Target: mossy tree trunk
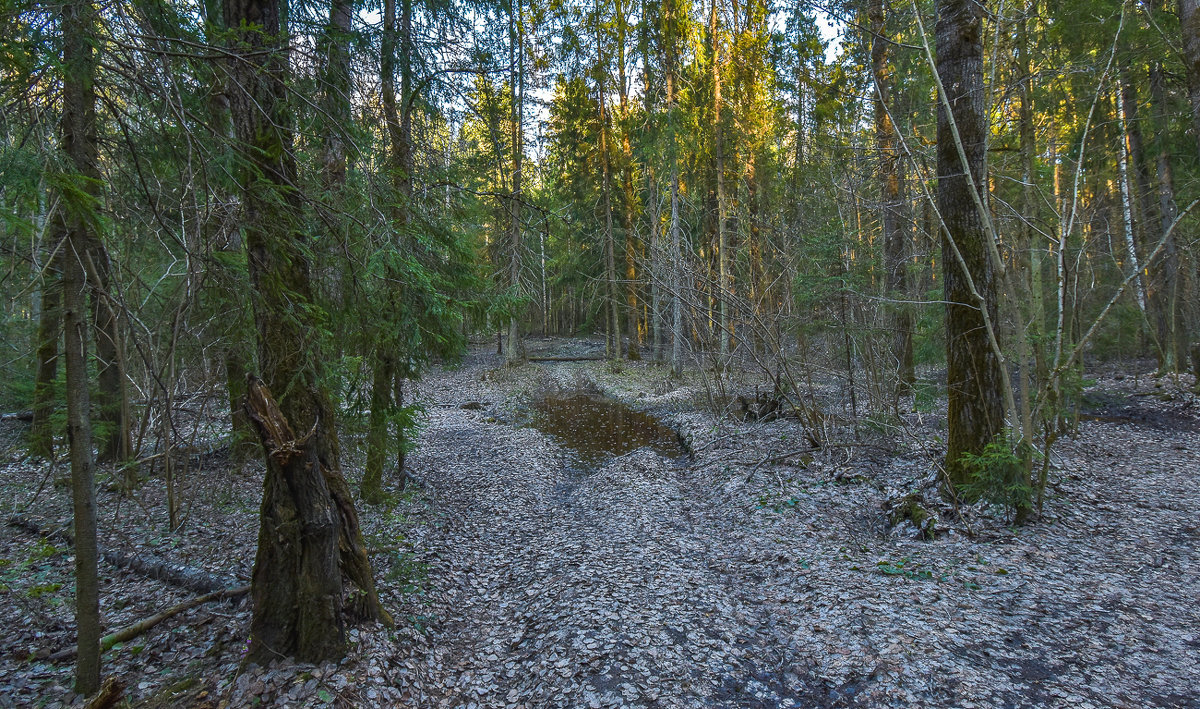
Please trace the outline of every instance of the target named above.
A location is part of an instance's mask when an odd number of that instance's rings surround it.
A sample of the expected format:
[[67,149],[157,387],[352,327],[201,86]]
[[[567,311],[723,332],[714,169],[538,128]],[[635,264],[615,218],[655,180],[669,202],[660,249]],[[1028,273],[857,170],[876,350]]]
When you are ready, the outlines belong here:
[[281,655],[313,662],[342,656],[345,646],[344,619],[391,621],[379,603],[351,495],[340,468],[332,405],[321,383],[322,357],[312,335],[316,328],[306,239],[299,220],[304,205],[295,189],[296,171],[284,80],[287,66],[278,0],[224,0],[225,26],[238,29],[231,51],[229,95],[237,140],[242,150],[243,224],[248,256],[263,379],[250,381],[247,410],[265,447],[267,467],[257,553],[252,579],[254,606],[248,659],[262,663]]
[[937,128],[937,205],[944,221],[942,255],[945,294],[948,407],[948,438],[946,466],[951,484],[957,488],[969,480],[970,472],[961,459],[964,453],[980,454],[1004,427],[1004,409],[1000,361],[990,342],[984,310],[992,323],[997,322],[997,291],[995,267],[991,262],[983,220],[974,192],[986,190],[986,120],[983,75],[982,4],[974,0],[939,0],[936,31],[937,71],[951,111],[939,100]]

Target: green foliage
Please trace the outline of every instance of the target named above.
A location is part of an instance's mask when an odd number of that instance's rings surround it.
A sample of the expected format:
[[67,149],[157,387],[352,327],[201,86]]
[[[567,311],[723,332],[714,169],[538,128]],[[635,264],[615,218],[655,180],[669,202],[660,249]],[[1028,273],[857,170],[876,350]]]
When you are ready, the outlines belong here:
[[[981,500],[1016,513],[1031,508],[1034,491],[1022,459],[1018,454],[1027,443],[1014,443],[1004,433],[986,446],[981,454],[964,453],[963,461],[969,474],[969,481],[961,486],[960,492],[970,501]],[[1024,451],[1031,454],[1035,451]]]

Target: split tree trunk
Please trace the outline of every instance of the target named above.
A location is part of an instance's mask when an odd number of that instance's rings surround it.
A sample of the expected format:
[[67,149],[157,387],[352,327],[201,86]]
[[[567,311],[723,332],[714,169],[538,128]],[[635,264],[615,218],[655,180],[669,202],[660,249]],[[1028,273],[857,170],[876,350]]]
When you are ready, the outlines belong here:
[[344,619],[391,621],[379,603],[353,503],[340,467],[332,406],[320,382],[321,350],[312,340],[312,288],[301,215],[304,207],[293,187],[297,175],[285,86],[287,66],[278,0],[224,0],[225,26],[237,29],[230,51],[230,100],[237,139],[245,154],[242,174],[244,223],[259,340],[259,359],[265,381],[251,380],[246,408],[264,444],[267,465],[257,554],[252,579],[254,606],[248,659],[262,664],[281,655],[311,662],[339,658],[345,649]]

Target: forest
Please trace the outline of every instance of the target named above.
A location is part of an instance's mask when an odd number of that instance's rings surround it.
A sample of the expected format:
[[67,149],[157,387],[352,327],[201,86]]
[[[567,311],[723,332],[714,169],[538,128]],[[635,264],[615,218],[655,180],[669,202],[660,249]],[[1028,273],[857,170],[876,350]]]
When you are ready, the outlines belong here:
[[0,707],[489,707],[1200,706],[1200,555],[1200,0],[0,0]]

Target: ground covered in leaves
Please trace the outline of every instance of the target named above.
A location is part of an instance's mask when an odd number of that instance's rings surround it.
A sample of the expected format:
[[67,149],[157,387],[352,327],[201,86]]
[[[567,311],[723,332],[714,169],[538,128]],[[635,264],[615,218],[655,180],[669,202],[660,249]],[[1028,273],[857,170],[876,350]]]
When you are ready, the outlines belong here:
[[[1049,493],[1039,522],[1012,529],[1002,513],[977,507],[953,510],[935,495],[941,418],[935,409],[826,431],[827,446],[813,451],[798,420],[741,423],[710,412],[712,386],[696,373],[674,381],[664,368],[647,363],[546,362],[510,369],[485,350],[474,350],[460,368],[433,371],[417,389],[426,423],[408,463],[419,485],[383,508],[359,507],[384,601],[400,622],[397,629],[355,628],[346,660],[317,666],[279,662],[265,668],[241,665],[250,613],[247,601],[211,603],[180,615],[105,655],[105,672],[123,678],[132,706],[310,706],[646,707],[977,706],[1200,706],[1200,558],[1200,422],[1191,380],[1094,374],[1076,436],[1060,439],[1051,455]],[[101,544],[205,571],[236,586],[247,583],[254,553],[262,467],[234,470],[222,448],[191,451],[183,484],[183,528],[167,532],[163,481],[151,477],[130,500],[106,489],[100,493]],[[71,661],[51,658],[73,641],[70,547],[6,524],[0,536],[0,707],[79,704],[70,691]],[[605,394],[658,417],[680,434],[687,457],[667,456],[646,447],[593,463],[581,460],[565,442],[533,428],[530,403],[549,394],[582,390]],[[0,510],[52,531],[69,526],[69,492],[53,482],[64,470],[20,458],[20,423],[4,422]],[[108,632],[192,597],[195,593],[104,564],[101,611]],[[533,340],[531,349],[587,355],[595,345]],[[346,473],[358,479],[353,436],[346,433]],[[915,525],[894,512],[914,502],[924,513]],[[757,384],[747,379],[732,388],[751,397]]]

